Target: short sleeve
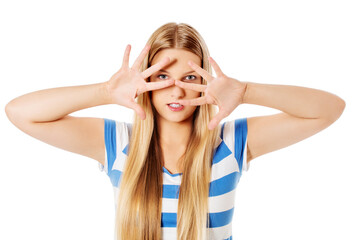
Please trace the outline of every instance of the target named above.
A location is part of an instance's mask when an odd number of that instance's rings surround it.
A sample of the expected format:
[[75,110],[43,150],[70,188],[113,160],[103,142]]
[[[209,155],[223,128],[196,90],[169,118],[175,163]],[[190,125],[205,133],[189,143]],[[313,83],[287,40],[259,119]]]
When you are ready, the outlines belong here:
[[239,165],[239,170],[240,168],[241,172],[245,171],[248,171],[250,165],[247,161],[247,135],[248,131],[247,124],[247,118],[242,118],[240,119],[236,119],[234,122],[234,155]]
[[104,166],[99,162],[99,167],[100,171],[104,171],[110,176],[115,174],[113,170],[118,171],[123,171],[125,161],[127,156],[128,146],[132,125],[129,123],[116,121],[111,119],[104,118],[104,127],[105,157]]
[[105,161],[103,166],[100,162],[99,165],[100,171],[104,171],[108,174],[110,173],[109,169],[111,170],[115,161],[117,154],[117,138],[116,140],[117,135],[116,134],[117,130],[116,121],[109,119],[104,118],[104,132],[105,152]]

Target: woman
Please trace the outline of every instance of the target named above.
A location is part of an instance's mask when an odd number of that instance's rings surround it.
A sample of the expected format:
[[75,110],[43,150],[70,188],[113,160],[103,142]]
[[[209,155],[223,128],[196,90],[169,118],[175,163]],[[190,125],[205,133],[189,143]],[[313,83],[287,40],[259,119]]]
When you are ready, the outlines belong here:
[[[210,57],[205,42],[196,30],[187,24],[168,23],[160,27],[152,34],[145,47],[133,65],[129,67],[130,44],[125,51],[122,67],[108,81],[96,84],[48,89],[26,94],[12,100],[6,107],[6,112],[11,122],[24,132],[40,140],[57,147],[95,159],[109,176],[115,191],[116,216],[115,239],[231,239],[235,190],[243,170],[247,170],[251,160],[267,153],[283,148],[307,138],[326,128],[339,118],[345,107],[345,101],[330,93],[314,89],[293,86],[262,84],[239,81],[224,74],[214,60]],[[118,104],[136,111],[133,124],[107,119],[68,116],[74,111],[106,104]],[[242,103],[261,105],[278,109],[283,112],[272,115],[237,119],[220,124],[221,120],[230,115]],[[211,66],[215,69],[216,77],[212,75]]]

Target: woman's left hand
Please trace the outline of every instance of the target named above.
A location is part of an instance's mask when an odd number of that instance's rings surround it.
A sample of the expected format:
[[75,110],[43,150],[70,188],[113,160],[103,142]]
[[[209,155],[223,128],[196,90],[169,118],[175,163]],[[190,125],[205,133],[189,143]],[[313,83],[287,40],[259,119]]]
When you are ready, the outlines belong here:
[[215,78],[211,75],[205,70],[198,65],[191,61],[188,62],[191,68],[203,77],[207,81],[207,85],[202,84],[186,83],[176,80],[174,84],[183,88],[206,93],[202,97],[186,100],[179,100],[178,102],[183,105],[192,105],[213,104],[218,105],[219,111],[213,119],[212,118],[208,125],[209,130],[213,130],[221,121],[223,119],[231,114],[236,107],[243,103],[243,98],[246,90],[247,84],[246,82],[241,82],[233,78],[231,78],[225,75],[215,61],[215,60],[210,57],[209,58],[210,63],[214,69],[217,76]]

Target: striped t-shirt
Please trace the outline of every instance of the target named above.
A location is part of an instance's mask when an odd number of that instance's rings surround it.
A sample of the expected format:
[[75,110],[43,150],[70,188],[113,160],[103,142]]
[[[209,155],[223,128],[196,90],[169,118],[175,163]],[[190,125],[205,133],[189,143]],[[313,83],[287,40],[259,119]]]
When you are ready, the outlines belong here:
[[[232,120],[221,124],[221,132],[214,147],[215,151],[212,163],[211,178],[209,193],[209,219],[210,217],[209,230],[210,234],[209,239],[214,240],[232,239],[232,221],[234,209],[235,191],[243,170],[247,171],[249,167],[246,160],[247,148],[247,118]],[[119,181],[123,172],[128,151],[128,146],[131,134],[132,124],[104,118],[104,136],[106,149],[105,154],[105,165],[99,164],[100,170],[106,172],[109,177],[114,191],[115,209],[116,211],[119,186]],[[161,223],[162,233],[162,239],[167,240],[175,240],[176,236],[178,193],[181,181],[182,173],[172,174],[163,166],[163,184],[162,207]]]

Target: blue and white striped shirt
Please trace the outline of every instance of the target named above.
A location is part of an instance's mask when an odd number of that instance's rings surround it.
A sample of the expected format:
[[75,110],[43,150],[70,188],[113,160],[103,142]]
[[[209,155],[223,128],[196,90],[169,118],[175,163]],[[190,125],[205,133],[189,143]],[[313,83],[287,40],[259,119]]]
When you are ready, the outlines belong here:
[[[216,141],[211,173],[211,180],[209,192],[209,211],[210,223],[209,230],[210,234],[209,239],[214,240],[228,240],[232,239],[232,221],[234,209],[235,191],[243,170],[247,171],[249,167],[246,160],[247,148],[247,118],[242,118],[222,123],[220,135]],[[130,139],[132,124],[126,123],[104,118],[104,134],[106,150],[105,155],[105,162],[104,166],[99,163],[100,171],[104,170],[110,178],[114,190],[115,210],[117,204],[119,181],[123,172],[128,151],[128,144]],[[176,236],[178,193],[181,181],[182,173],[172,174],[163,166],[163,185],[162,208],[161,224],[162,232],[162,239],[167,240],[175,240]]]

